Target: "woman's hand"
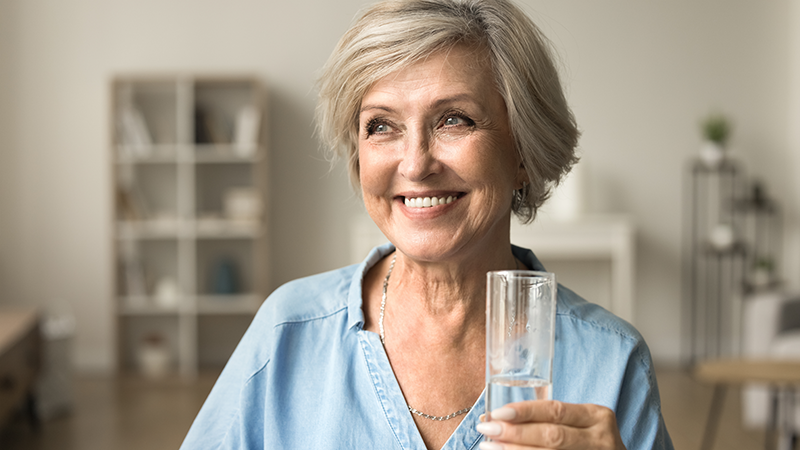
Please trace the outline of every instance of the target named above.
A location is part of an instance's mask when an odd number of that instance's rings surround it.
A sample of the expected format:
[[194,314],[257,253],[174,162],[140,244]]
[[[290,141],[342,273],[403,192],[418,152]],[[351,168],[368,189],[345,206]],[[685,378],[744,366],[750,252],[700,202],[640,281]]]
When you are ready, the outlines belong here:
[[477,430],[493,441],[483,442],[479,447],[483,450],[562,449],[590,449],[625,450],[620,436],[614,412],[606,407],[590,404],[573,404],[556,401],[546,401],[538,400],[513,403],[492,412],[492,421],[479,423]]

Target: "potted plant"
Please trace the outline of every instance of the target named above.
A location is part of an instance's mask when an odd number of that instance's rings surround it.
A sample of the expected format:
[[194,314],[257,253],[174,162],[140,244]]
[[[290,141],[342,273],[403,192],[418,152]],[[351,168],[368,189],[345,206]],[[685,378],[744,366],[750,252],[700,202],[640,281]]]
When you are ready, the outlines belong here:
[[704,140],[700,153],[700,157],[709,168],[716,168],[724,160],[726,147],[728,141],[732,130],[732,126],[729,119],[722,114],[717,113],[707,116],[701,123],[701,129]]

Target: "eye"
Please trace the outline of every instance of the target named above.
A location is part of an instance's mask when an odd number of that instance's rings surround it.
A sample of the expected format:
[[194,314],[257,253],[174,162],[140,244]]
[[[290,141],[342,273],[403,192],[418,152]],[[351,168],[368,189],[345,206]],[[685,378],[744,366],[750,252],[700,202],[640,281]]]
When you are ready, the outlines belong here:
[[443,127],[471,126],[475,123],[465,115],[460,113],[449,113],[445,115],[441,123]]
[[453,126],[461,124],[463,121],[463,119],[459,117],[453,116],[449,117],[447,117],[444,122],[445,127],[446,126]]
[[364,129],[367,136],[370,136],[376,134],[384,134],[389,133],[393,130],[388,124],[384,122],[379,119],[373,119],[368,121]]

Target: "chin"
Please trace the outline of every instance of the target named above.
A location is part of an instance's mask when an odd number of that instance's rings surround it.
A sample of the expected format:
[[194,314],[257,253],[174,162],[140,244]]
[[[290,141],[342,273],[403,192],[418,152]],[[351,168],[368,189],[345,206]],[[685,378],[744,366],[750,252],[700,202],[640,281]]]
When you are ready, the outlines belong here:
[[444,262],[456,255],[459,249],[464,247],[454,238],[454,232],[442,232],[438,233],[415,233],[411,238],[407,237],[399,239],[391,240],[401,253],[417,261],[436,262]]

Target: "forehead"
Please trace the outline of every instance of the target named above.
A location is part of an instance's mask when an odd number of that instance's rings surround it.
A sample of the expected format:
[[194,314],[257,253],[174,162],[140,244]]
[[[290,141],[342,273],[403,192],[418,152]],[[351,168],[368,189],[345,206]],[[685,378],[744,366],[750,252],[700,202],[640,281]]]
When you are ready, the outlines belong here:
[[362,102],[379,97],[383,94],[403,92],[422,92],[434,90],[438,93],[444,95],[449,91],[470,90],[476,93],[494,92],[494,76],[488,54],[485,50],[472,46],[456,45],[445,49],[434,52],[419,60],[400,68],[378,80],[366,91]]

